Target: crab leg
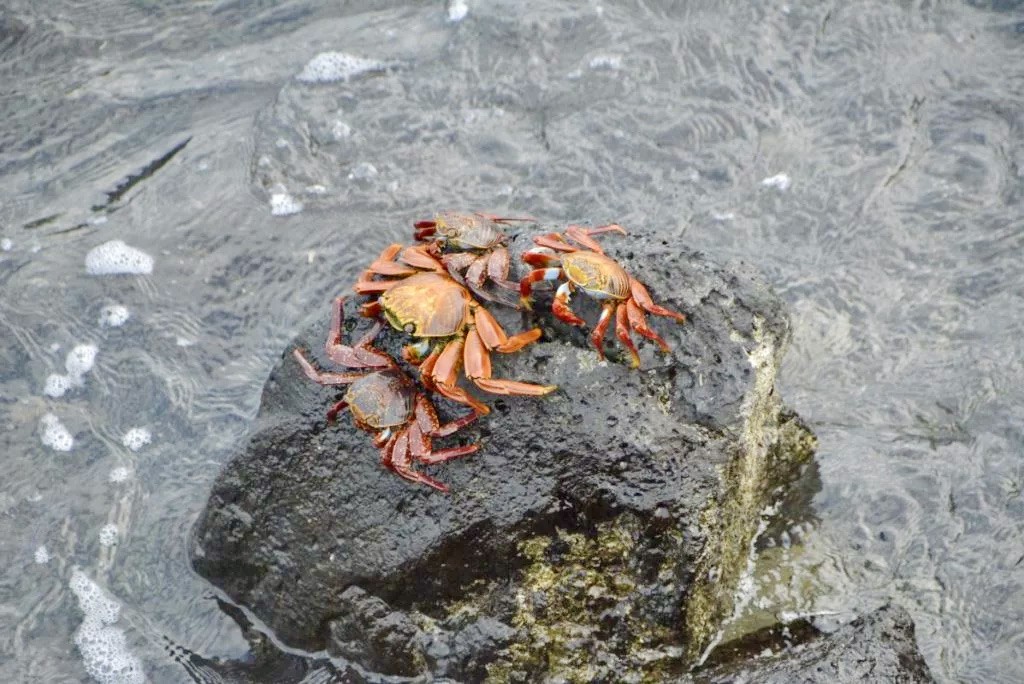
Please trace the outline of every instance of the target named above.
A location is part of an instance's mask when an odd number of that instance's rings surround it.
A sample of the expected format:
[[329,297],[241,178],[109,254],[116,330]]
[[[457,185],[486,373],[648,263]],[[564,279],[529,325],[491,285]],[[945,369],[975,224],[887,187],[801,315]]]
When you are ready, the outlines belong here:
[[442,463],[457,458],[472,454],[478,451],[480,447],[479,443],[463,446],[447,448],[435,451],[427,451],[425,454],[419,455],[414,450],[413,455],[418,461],[424,464],[431,465]]
[[328,423],[333,423],[336,419],[339,413],[348,408],[348,403],[344,400],[340,400],[333,405],[328,411],[326,415],[326,419]]
[[394,363],[388,355],[372,348],[370,344],[378,335],[382,326],[380,322],[375,323],[371,329],[354,346],[342,345],[342,326],[344,310],[345,297],[339,297],[335,299],[335,305],[330,330],[325,347],[326,354],[331,361],[337,364],[353,368],[373,368],[377,369],[393,367]]
[[529,217],[501,217],[491,214],[476,212],[476,215],[496,223],[523,222],[536,222],[536,219]]
[[435,408],[425,396],[419,395],[416,402],[415,415],[416,424],[423,435],[431,437],[442,437],[450,435],[474,421],[480,416],[476,413],[470,413],[441,427]]
[[646,338],[655,342],[660,348],[663,353],[670,353],[670,348],[664,340],[654,331],[649,327],[645,316],[639,305],[631,298],[625,303],[630,328]]
[[487,350],[493,350],[502,353],[512,353],[519,350],[540,338],[542,332],[538,327],[509,337],[491,313],[485,308],[481,306],[475,309],[473,316],[473,322],[483,344]]
[[533,238],[533,242],[539,246],[563,252],[570,252],[579,251],[578,248],[567,242],[564,236],[559,233],[550,233],[538,236]]
[[327,386],[350,384],[365,376],[365,373],[342,373],[319,371],[306,359],[301,349],[294,349],[293,356],[302,368],[308,378],[319,384]]
[[625,235],[627,231],[617,224],[610,224],[608,225],[592,228],[587,228],[583,226],[573,225],[568,226],[565,233],[570,239],[590,250],[604,255],[603,247],[590,237],[597,234],[609,232],[618,232]]
[[476,329],[472,329],[467,336],[465,347],[464,361],[466,369],[466,374],[478,387],[490,393],[505,395],[542,396],[554,391],[558,387],[553,385],[546,386],[523,382],[504,379],[492,379],[491,374],[490,354]]
[[[430,254],[424,246],[413,246],[405,249],[399,258],[404,263],[421,270],[426,270],[443,273],[446,269],[443,263]],[[400,275],[409,275],[410,273],[397,274]]]
[[445,254],[441,256],[441,261],[446,267],[449,274],[454,279],[461,284],[465,283],[462,273],[472,265],[477,258],[475,254],[468,252],[454,252],[456,253]]
[[487,275],[489,279],[497,285],[504,288],[512,290],[518,289],[518,284],[508,280],[508,275],[510,267],[510,258],[508,249],[502,246],[494,249],[489,256],[487,263]]
[[458,370],[463,357],[464,342],[461,338],[450,341],[438,356],[430,372],[431,381],[438,393],[454,401],[468,405],[481,415],[485,415],[490,412],[490,408],[472,397],[466,392],[457,386]]
[[450,435],[456,432],[476,420],[480,414],[474,412],[452,421],[446,424],[436,427],[431,431],[430,436],[435,437],[442,437]]
[[[395,261],[395,257],[402,251],[403,245],[396,243],[387,247],[375,261],[370,264],[365,273],[370,273],[378,275],[393,276],[405,276],[414,274],[416,270],[408,265],[404,265]],[[410,263],[403,258],[406,264]]]
[[627,314],[627,307],[619,306],[616,312],[616,334],[621,343],[627,348],[632,358],[631,364],[634,369],[640,366],[640,359],[637,349],[630,336]]
[[569,324],[577,326],[585,326],[585,321],[577,316],[569,307],[570,297],[574,287],[567,281],[561,284],[556,291],[552,304],[552,311],[557,318]]
[[435,349],[431,351],[429,355],[425,358],[419,366],[421,381],[425,389],[432,392],[439,392],[433,380],[434,368],[439,356],[440,352]]
[[635,278],[631,277],[630,281],[632,297],[643,309],[652,314],[660,316],[672,318],[681,323],[686,322],[686,315],[672,311],[655,304],[647,288]]
[[408,431],[403,431],[397,435],[391,444],[391,452],[387,463],[381,462],[402,478],[412,482],[424,484],[445,493],[449,491],[445,485],[425,474],[412,469],[412,456]]
[[603,347],[603,339],[617,307],[620,303],[613,301],[606,301],[602,307],[602,312],[598,322],[590,336],[590,342],[597,351],[599,358],[605,359]]
[[[551,267],[534,269],[520,281],[520,301],[525,308],[531,308],[531,298],[533,286],[536,282],[547,281],[567,280],[564,273],[560,267]],[[533,263],[527,260],[528,252],[523,254],[524,262]]]
[[466,282],[475,290],[483,287],[485,279],[486,270],[488,263],[489,255],[483,254],[474,259],[474,260],[466,272],[465,276]]

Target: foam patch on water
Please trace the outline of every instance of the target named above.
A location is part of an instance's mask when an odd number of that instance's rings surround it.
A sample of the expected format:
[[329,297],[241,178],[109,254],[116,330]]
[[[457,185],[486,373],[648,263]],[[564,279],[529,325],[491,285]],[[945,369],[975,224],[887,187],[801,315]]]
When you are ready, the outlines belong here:
[[43,393],[48,396],[55,398],[63,396],[68,390],[84,385],[84,377],[94,366],[98,349],[95,345],[87,344],[81,344],[74,347],[66,356],[65,363],[66,375],[56,374],[50,374],[44,384]]
[[74,641],[81,655],[86,672],[95,680],[103,684],[141,684],[146,681],[141,661],[129,651],[124,631],[112,625],[119,619],[121,605],[106,596],[102,589],[77,568],[72,573],[69,585],[84,615],[83,622],[75,634]]
[[341,52],[325,52],[317,55],[307,63],[298,75],[297,80],[308,83],[317,83],[341,81],[347,81],[351,78],[368,72],[381,71],[387,67],[382,62]]
[[50,561],[51,557],[46,547],[41,545],[35,550],[34,555],[34,559],[37,564],[46,564]]
[[124,467],[118,467],[111,470],[108,478],[110,482],[115,484],[122,483],[128,480],[130,476],[130,472],[128,468]]
[[113,240],[93,248],[87,253],[85,261],[87,272],[92,275],[141,274],[148,274],[152,273],[154,263],[153,258],[141,250],[129,246],[121,240]]
[[379,172],[374,165],[368,162],[359,162],[348,175],[348,179],[353,180],[369,180],[379,175]]
[[97,345],[87,344],[81,344],[75,346],[68,354],[65,360],[65,368],[70,377],[80,379],[93,368],[98,350]]
[[126,307],[119,305],[107,305],[101,311],[98,320],[98,324],[102,327],[119,327],[129,320],[131,314]]
[[463,20],[468,15],[468,6],[464,0],[451,0],[447,9],[447,21],[453,23],[457,23]]
[[99,531],[99,541],[102,546],[107,547],[112,546],[117,543],[119,535],[119,531],[116,525],[112,524],[107,524]]
[[592,58],[589,63],[590,69],[597,70],[617,70],[621,68],[622,60],[620,56],[612,55],[599,55]]
[[57,451],[62,451],[66,452],[71,450],[74,444],[74,438],[57,416],[51,413],[47,413],[40,420],[41,440],[43,444]]
[[137,451],[143,447],[151,443],[152,437],[150,430],[143,427],[137,427],[129,430],[122,436],[122,444],[129,449],[133,451]]
[[781,173],[773,176],[764,178],[761,182],[762,186],[769,187],[774,187],[781,191],[786,191],[791,185],[791,179],[786,173]]
[[43,392],[46,396],[57,398],[62,396],[68,391],[77,385],[69,376],[60,374],[50,374],[47,379],[44,385]]
[[0,242],[0,250],[5,252],[13,250],[13,242],[8,238],[3,238]]
[[303,203],[287,193],[273,193],[270,198],[271,215],[276,216],[284,216],[296,214],[303,210]]

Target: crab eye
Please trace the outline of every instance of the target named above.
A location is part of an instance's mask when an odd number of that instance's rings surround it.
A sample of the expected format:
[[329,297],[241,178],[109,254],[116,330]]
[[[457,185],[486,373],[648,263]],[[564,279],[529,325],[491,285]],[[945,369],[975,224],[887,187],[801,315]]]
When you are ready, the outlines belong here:
[[414,323],[407,323],[404,327],[404,331],[409,334],[414,334],[416,330],[416,327]]

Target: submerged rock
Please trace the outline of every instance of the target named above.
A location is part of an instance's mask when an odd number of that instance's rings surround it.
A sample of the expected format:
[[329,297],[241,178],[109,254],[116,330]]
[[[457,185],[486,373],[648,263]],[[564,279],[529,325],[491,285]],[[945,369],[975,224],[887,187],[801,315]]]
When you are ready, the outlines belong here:
[[840,628],[831,634],[805,639],[795,639],[793,644],[779,653],[712,669],[694,676],[694,684],[727,684],[742,682],[756,682],[760,684],[790,684],[794,682],[809,684],[843,684],[855,682],[918,684],[930,683],[934,680],[916,645],[914,625],[908,613],[902,608],[885,606]]
[[[328,652],[353,663],[366,676],[446,676],[462,680],[533,681],[547,677],[570,681],[617,681],[681,675],[732,611],[734,591],[764,507],[813,452],[815,437],[779,402],[773,382],[789,337],[788,315],[779,299],[749,265],[721,267],[696,254],[635,234],[626,239],[605,239],[608,250],[649,286],[658,303],[689,314],[686,324],[650,317],[673,351],[664,357],[644,340],[641,371],[631,370],[608,341],[610,362],[599,362],[583,331],[553,321],[542,293],[537,306],[545,340],[515,355],[494,355],[495,376],[557,384],[560,389],[545,399],[492,398],[493,413],[438,445],[481,441],[480,453],[429,470],[453,489],[449,496],[405,482],[382,469],[367,435],[354,429],[347,415],[328,427],[323,414],[340,393],[319,387],[305,377],[287,350],[267,381],[252,439],[221,473],[195,531],[192,553],[195,569],[265,621],[289,645]],[[296,341],[321,362],[330,302],[323,302],[315,325]],[[516,312],[491,307],[511,332],[524,327]],[[583,295],[572,302],[588,321],[596,321],[597,307]],[[406,339],[389,331],[379,341],[394,354]],[[437,401],[445,418],[463,414],[464,407]],[[512,252],[530,245],[521,235]]]

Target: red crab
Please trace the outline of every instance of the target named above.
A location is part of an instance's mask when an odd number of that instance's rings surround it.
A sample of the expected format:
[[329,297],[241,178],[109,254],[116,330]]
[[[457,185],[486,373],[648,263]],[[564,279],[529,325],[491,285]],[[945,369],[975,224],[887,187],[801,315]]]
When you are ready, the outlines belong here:
[[313,366],[300,349],[293,350],[294,357],[310,379],[322,385],[349,385],[345,395],[327,413],[328,422],[333,422],[339,413],[347,408],[351,411],[356,427],[374,435],[373,444],[380,449],[382,465],[407,481],[423,484],[443,492],[449,491],[447,486],[423,473],[413,469],[413,463],[432,465],[477,452],[479,443],[434,451],[431,439],[451,435],[477,418],[478,413],[472,413],[441,426],[435,407],[387,354],[370,346],[370,342],[379,333],[380,323],[354,346],[343,345],[341,338],[344,298],[337,298],[325,352],[331,361],[345,367],[363,369],[364,372],[343,373],[320,371]]
[[[480,414],[489,413],[490,409],[457,386],[459,368],[464,367],[466,377],[482,390],[493,394],[535,396],[545,395],[554,390],[555,386],[492,378],[490,352],[512,353],[536,341],[542,333],[538,328],[509,336],[486,308],[474,299],[468,289],[449,277],[444,265],[422,246],[404,248],[397,243],[385,249],[360,277],[354,288],[360,294],[380,295],[362,307],[363,315],[385,319],[394,329],[408,333],[420,341],[404,347],[403,356],[412,363],[419,364],[421,378],[425,387],[455,401],[471,406]],[[394,276],[398,279],[376,280],[375,276]]]
[[[535,221],[531,218],[500,217],[481,213],[440,212],[433,219],[414,222],[416,240],[428,244],[455,280],[466,285],[480,298],[507,303],[487,291],[484,286],[489,281],[500,287],[514,291],[518,289],[518,283],[508,280],[510,258],[506,245],[507,237],[499,224],[521,221]],[[442,253],[445,247],[454,251]]]
[[[566,323],[581,326],[586,323],[569,308],[570,295],[578,288],[588,295],[603,302],[601,316],[589,337],[602,360],[604,356],[602,341],[613,315],[616,321],[616,335],[631,355],[633,368],[640,366],[639,355],[629,332],[634,331],[658,344],[661,350],[667,353],[670,349],[664,340],[648,326],[644,312],[685,322],[686,316],[655,304],[646,287],[628,273],[614,260],[606,255],[601,247],[591,236],[612,231],[627,234],[621,226],[613,224],[596,228],[569,226],[564,234],[552,233],[533,238],[538,247],[528,250],[521,256],[524,262],[537,267],[520,281],[521,302],[529,309],[533,285],[541,281],[560,281],[552,306],[553,314]],[[582,247],[571,245],[570,239]]]

